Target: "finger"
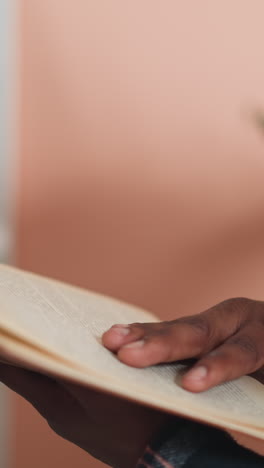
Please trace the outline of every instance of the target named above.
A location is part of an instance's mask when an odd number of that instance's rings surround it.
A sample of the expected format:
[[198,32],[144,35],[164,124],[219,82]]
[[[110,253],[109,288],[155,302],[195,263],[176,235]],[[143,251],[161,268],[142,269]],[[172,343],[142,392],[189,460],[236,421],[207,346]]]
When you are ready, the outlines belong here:
[[148,323],[141,324],[139,323],[128,325],[115,325],[111,329],[104,333],[102,340],[104,345],[110,350],[116,352],[121,361],[129,365],[137,367],[143,367],[163,362],[169,362],[177,360],[198,357],[217,346],[234,333],[235,333],[241,324],[242,310],[245,308],[243,299],[230,299],[219,304],[198,315],[181,318],[170,322]]
[[190,371],[186,373],[182,380],[182,386],[186,389],[195,392],[203,391],[222,383],[228,381],[232,380],[251,373],[263,366],[264,362],[264,326],[259,323],[251,323],[242,329],[223,344],[207,355],[200,359],[194,367]]
[[[182,318],[169,322],[150,323],[125,325],[115,325],[103,335],[102,340],[105,347],[114,352],[119,352],[120,359],[126,363],[138,367],[138,360],[143,366],[157,363],[184,358],[195,357],[199,351],[206,351],[206,348],[211,349],[233,334],[240,326],[248,300],[239,298],[237,299],[229,299],[211,308],[200,314]],[[198,348],[189,344],[187,353],[185,343],[192,343],[192,337],[195,341],[198,333],[203,341],[203,346]],[[148,359],[146,354],[151,353],[151,348],[144,345],[149,344],[153,341],[153,359]],[[138,341],[135,348],[131,347],[121,352],[121,348]],[[183,345],[185,350],[181,355],[180,350]],[[147,361],[141,361],[143,354]],[[157,336],[160,335],[161,341]]]
[[102,339],[103,345],[110,350],[114,352],[118,350],[123,346],[130,343],[142,339],[148,330],[154,330],[160,328],[160,323],[149,323],[143,324],[138,323],[128,324],[129,325],[119,324],[114,325],[102,335]]
[[[230,317],[228,322],[220,320],[220,315],[213,312],[206,312],[198,315],[182,318],[174,321],[155,324],[145,324],[141,331],[140,338],[135,341],[134,339],[119,348],[117,352],[117,356],[122,362],[135,367],[144,367],[164,362],[171,362],[179,360],[198,357],[213,349],[223,341],[225,337],[230,335],[233,331],[235,325]],[[140,329],[140,323],[136,326]]]

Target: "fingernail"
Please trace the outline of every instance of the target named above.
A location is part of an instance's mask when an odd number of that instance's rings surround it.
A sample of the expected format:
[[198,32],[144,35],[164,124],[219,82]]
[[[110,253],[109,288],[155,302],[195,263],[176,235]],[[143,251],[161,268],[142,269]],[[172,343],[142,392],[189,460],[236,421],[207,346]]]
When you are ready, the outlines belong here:
[[196,380],[194,381],[203,380],[207,375],[208,371],[206,367],[204,366],[200,366],[198,367],[197,367],[186,374],[186,378],[188,378],[188,380]]
[[133,342],[124,346],[123,349],[126,348],[138,348],[142,347],[145,343],[145,341],[143,340],[140,340]]
[[130,328],[125,325],[114,325],[111,329],[116,333],[120,335],[125,336],[129,334],[130,332]]

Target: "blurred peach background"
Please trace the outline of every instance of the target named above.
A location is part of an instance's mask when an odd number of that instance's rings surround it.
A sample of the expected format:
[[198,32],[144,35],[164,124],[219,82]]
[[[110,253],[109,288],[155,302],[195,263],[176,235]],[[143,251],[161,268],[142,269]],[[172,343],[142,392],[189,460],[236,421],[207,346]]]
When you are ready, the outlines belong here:
[[[148,1],[132,2],[117,0],[84,1],[52,0],[20,0],[21,39],[20,43],[19,180],[16,203],[16,264],[22,267],[121,298],[147,308],[168,319],[183,314],[194,313],[228,297],[241,295],[263,299],[264,231],[264,140],[251,121],[251,110],[264,105],[263,17],[264,5],[261,0]],[[22,400],[14,397],[15,427],[12,442],[12,468],[98,467],[102,465],[94,461],[83,452],[53,435],[43,420]]]

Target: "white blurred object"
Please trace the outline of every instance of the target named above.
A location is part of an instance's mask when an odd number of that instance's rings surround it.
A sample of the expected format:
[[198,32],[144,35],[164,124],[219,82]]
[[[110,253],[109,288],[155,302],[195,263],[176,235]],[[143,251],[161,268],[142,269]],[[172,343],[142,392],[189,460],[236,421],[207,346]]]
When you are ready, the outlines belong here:
[[[10,255],[11,240],[10,211],[10,169],[11,171],[10,158],[11,147],[10,128],[11,113],[13,106],[13,98],[11,91],[12,82],[14,77],[14,55],[15,22],[15,2],[8,0],[0,0],[0,104],[0,202],[0,262],[7,262]],[[0,468],[10,468],[10,455],[11,451],[10,440],[10,416],[9,393],[0,383]]]
[[0,262],[6,262],[8,259],[9,250],[10,246],[10,236],[8,227],[5,222],[1,219],[0,226]]

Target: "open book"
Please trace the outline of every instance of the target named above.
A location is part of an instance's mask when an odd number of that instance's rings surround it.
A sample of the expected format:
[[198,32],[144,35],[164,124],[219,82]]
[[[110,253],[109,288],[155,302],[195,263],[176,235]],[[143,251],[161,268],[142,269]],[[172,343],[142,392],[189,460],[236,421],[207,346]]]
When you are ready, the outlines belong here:
[[180,377],[185,365],[177,363],[159,365],[144,369],[131,368],[122,363],[109,351],[101,345],[101,336],[110,326],[116,323],[148,322],[159,321],[157,317],[138,308],[116,300],[10,267],[0,265],[0,359],[8,359],[11,363],[58,378],[61,377],[88,386],[167,411],[221,427],[225,429],[252,436],[264,440],[264,385],[255,378],[247,376],[232,382],[224,384],[200,394],[193,394],[181,388]]

